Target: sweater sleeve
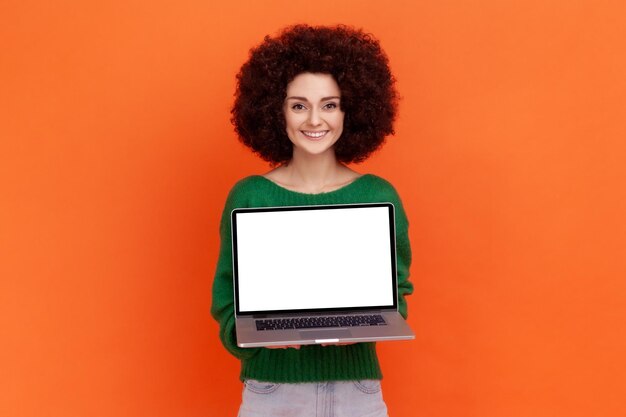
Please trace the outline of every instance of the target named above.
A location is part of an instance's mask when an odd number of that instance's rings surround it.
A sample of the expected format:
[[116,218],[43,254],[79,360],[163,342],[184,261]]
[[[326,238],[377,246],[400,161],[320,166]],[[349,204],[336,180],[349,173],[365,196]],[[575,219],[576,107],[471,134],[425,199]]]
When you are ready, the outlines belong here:
[[406,296],[413,293],[413,284],[408,280],[412,256],[408,233],[408,220],[402,205],[398,197],[396,205],[396,240],[397,262],[397,273],[398,299],[399,311],[404,318],[407,318],[408,312],[407,307]]
[[221,239],[219,256],[213,283],[212,292],[212,299],[211,314],[219,324],[219,335],[222,342],[225,347],[231,354],[240,359],[245,359],[250,358],[259,352],[260,348],[241,348],[237,346],[235,327],[234,300],[232,255],[231,232],[231,222],[230,215],[232,210],[237,207],[244,207],[241,197],[237,192],[236,186],[229,194],[221,217],[220,228],[220,235]]
[[413,293],[413,285],[409,280],[409,275],[412,258],[411,246],[410,246],[408,230],[409,224],[401,199],[392,184],[380,178],[381,183],[379,187],[383,194],[383,201],[389,201],[393,203],[395,210],[396,238],[397,283],[398,295],[398,308],[401,315],[406,319],[408,314],[406,296]]

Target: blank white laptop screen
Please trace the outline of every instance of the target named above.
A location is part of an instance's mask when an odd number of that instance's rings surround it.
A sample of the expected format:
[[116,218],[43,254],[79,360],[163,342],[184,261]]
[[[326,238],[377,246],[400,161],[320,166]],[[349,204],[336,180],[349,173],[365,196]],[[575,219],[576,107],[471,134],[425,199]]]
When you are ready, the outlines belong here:
[[239,312],[363,307],[368,306],[394,306],[393,276],[394,262],[390,234],[390,208],[384,206],[339,209],[245,212],[236,214],[236,241],[238,281],[238,308]]

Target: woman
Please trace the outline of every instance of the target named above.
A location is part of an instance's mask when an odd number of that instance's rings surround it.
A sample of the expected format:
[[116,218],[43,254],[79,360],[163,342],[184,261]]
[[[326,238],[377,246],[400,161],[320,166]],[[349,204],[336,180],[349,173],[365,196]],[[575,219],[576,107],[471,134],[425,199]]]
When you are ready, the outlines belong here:
[[382,145],[386,136],[392,134],[397,105],[397,96],[386,56],[375,39],[359,30],[344,26],[316,27],[297,25],[286,29],[274,38],[266,37],[260,45],[251,50],[249,59],[239,71],[232,121],[241,141],[274,167],[267,174],[250,176],[238,182],[229,193],[222,217],[220,231],[222,242],[213,288],[212,314],[219,323],[221,340],[228,351],[242,361],[240,379],[245,383],[240,416],[310,415],[317,410],[332,411],[334,416],[387,416],[380,388],[381,374],[374,343],[320,346],[316,345],[242,349],[237,347],[234,326],[231,241],[229,212],[236,207],[287,206],[379,202],[392,202],[396,208],[396,226],[399,311],[406,317],[405,295],[412,293],[412,285],[407,281],[411,255],[405,213],[395,189],[382,178],[369,174],[362,175],[345,164],[363,161]]

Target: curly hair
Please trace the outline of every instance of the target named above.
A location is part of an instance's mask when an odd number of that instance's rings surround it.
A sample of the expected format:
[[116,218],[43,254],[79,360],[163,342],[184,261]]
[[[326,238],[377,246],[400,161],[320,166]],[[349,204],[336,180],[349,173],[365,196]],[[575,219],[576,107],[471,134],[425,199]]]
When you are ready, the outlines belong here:
[[277,37],[266,36],[261,44],[251,50],[248,61],[244,63],[237,75],[237,85],[231,120],[242,143],[249,147],[262,158],[274,165],[287,162],[292,158],[292,144],[287,136],[283,108],[287,86],[297,75],[305,72],[331,74],[341,90],[341,109],[345,112],[342,136],[335,145],[335,153],[338,160],[344,163],[361,162],[382,145],[386,136],[394,133],[393,124],[396,115],[398,98],[395,86],[395,79],[390,70],[387,57],[376,39],[361,30],[342,25],[333,27],[300,25],[286,27]]

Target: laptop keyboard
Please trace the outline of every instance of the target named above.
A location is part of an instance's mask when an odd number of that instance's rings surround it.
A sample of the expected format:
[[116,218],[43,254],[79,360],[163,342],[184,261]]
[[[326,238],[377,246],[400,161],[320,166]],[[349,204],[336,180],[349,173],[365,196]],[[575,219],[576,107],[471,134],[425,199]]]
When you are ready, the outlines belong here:
[[358,315],[336,316],[321,316],[274,319],[260,319],[256,320],[256,326],[257,330],[274,330],[297,329],[326,328],[386,325],[382,315],[376,314],[371,315]]

